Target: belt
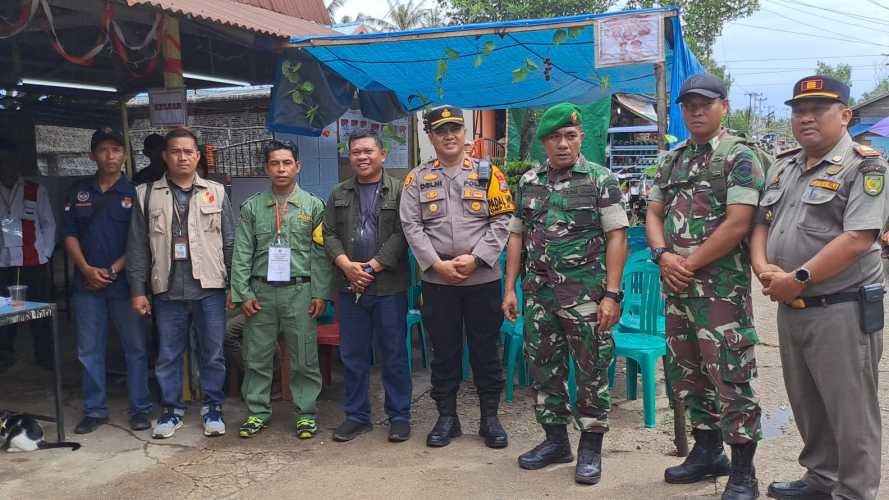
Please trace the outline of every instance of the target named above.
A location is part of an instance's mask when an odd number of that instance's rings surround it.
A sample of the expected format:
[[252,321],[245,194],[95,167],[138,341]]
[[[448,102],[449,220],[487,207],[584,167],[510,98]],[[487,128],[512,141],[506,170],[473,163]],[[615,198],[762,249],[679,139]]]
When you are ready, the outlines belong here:
[[825,307],[829,305],[846,302],[854,302],[859,300],[859,292],[846,292],[828,295],[805,297],[800,297],[794,300],[790,303],[790,307],[794,309],[804,309],[814,307]]
[[258,280],[273,287],[282,287],[297,284],[307,283],[311,281],[311,277],[296,277],[292,278],[288,281],[269,281],[264,277],[260,277],[254,276],[254,279]]

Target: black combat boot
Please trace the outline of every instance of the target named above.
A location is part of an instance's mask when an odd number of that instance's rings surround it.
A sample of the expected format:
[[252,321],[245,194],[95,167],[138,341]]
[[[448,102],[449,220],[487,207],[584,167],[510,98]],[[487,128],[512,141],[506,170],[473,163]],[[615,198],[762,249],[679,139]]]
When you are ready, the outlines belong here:
[[499,420],[497,415],[499,407],[500,398],[498,393],[497,395],[490,395],[480,396],[480,408],[481,416],[478,434],[483,438],[487,447],[496,449],[508,447],[508,437]]
[[459,420],[456,414],[456,394],[444,400],[436,401],[439,413],[437,422],[427,436],[427,446],[432,447],[442,447],[446,446],[450,443],[450,439],[461,436],[462,432]]
[[704,430],[696,429],[692,431],[695,441],[693,448],[684,462],[680,465],[667,468],[664,473],[665,481],[671,484],[688,484],[697,482],[707,478],[729,475],[730,469],[730,462],[724,452],[722,437],[720,430]]
[[555,463],[571,463],[574,459],[571,449],[567,433],[567,424],[544,424],[543,427],[546,433],[546,437],[544,441],[531,450],[519,456],[518,463],[521,468],[529,470],[536,470]]
[[582,432],[580,441],[578,447],[578,453],[575,474],[575,481],[580,484],[594,485],[600,481],[602,468],[601,459],[602,449],[602,445],[604,434],[597,432]]
[[755,468],[753,465],[753,460],[757,444],[755,441],[742,444],[732,444],[731,473],[725,489],[722,495],[722,500],[753,500],[759,497],[758,482],[755,475]]

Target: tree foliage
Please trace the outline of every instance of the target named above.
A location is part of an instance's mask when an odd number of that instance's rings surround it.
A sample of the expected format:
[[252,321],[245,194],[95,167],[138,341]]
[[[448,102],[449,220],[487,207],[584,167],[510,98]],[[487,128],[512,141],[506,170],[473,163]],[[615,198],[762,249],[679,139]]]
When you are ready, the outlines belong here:
[[852,69],[851,65],[841,63],[834,66],[818,60],[815,72],[817,74],[832,77],[842,82],[846,85],[850,87],[852,86]]
[[582,14],[603,12],[617,3],[616,0],[438,0],[440,7],[444,9],[455,24],[464,24],[510,20],[547,18]]
[[865,101],[875,97],[880,96],[884,94],[889,93],[889,77],[882,79],[872,90],[863,93],[859,101]]

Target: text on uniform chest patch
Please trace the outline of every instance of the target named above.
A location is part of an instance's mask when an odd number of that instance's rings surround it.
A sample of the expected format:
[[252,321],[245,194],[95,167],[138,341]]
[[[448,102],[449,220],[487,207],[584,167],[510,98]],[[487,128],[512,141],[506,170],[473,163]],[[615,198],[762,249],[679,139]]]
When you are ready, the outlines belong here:
[[304,221],[311,222],[312,220],[312,218],[308,215],[304,213],[298,213],[297,216],[297,218]]
[[817,187],[827,189],[833,191],[837,191],[841,184],[838,182],[828,179],[817,179],[810,182],[809,187]]
[[[443,181],[439,179],[439,180],[432,182],[426,182],[422,183],[419,185],[421,190],[424,190],[432,188],[438,188],[442,187],[443,183]],[[430,176],[425,176],[424,179],[429,177]]]

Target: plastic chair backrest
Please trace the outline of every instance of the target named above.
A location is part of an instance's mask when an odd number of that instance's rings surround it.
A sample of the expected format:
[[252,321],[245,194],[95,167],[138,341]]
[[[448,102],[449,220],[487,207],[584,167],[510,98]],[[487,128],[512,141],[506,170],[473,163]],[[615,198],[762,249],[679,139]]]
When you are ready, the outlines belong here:
[[624,274],[622,286],[626,297],[637,296],[640,303],[640,334],[653,335],[660,335],[658,327],[658,317],[665,314],[663,298],[661,292],[660,270],[657,265],[649,261],[635,261],[627,264]]
[[409,309],[416,309],[418,302],[420,290],[420,287],[417,275],[417,262],[409,246],[408,248],[408,262],[410,274],[410,279],[408,292],[407,296]]
[[639,225],[637,226],[632,226],[627,228],[627,234],[628,238],[641,238],[646,239],[646,227],[643,225]]
[[658,324],[658,317],[664,315],[664,299],[661,293],[661,270],[655,263],[645,258],[645,260],[629,261],[624,269],[623,283],[620,284],[625,296],[624,301],[633,301],[639,303],[639,333],[646,335],[660,335]]

